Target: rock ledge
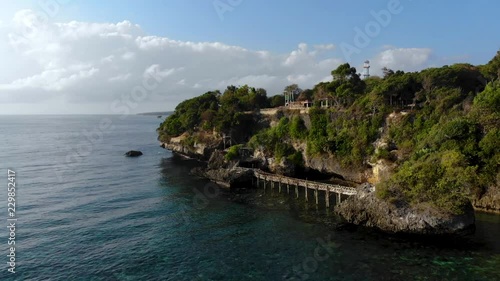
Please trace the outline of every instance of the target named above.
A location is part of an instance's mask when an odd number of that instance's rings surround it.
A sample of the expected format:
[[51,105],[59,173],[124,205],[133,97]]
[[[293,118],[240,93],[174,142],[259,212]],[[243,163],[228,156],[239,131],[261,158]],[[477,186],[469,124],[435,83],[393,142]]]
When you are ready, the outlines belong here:
[[415,207],[411,206],[397,206],[376,197],[373,186],[365,184],[360,187],[357,195],[351,197],[342,203],[336,208],[335,212],[344,218],[348,223],[361,226],[376,228],[384,232],[393,233],[399,233],[425,235],[461,235],[473,233],[475,229],[475,220],[474,211],[472,205],[468,206],[463,214],[459,215],[453,215],[441,212],[429,205],[423,205]]

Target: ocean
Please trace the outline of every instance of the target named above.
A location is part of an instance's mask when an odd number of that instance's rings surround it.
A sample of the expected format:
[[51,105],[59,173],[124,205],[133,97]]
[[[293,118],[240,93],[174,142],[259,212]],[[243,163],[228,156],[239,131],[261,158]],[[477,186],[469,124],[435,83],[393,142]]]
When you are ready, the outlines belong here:
[[[333,218],[323,210],[282,194],[265,194],[260,190],[250,192],[252,200],[235,200],[235,196],[207,181],[191,176],[189,170],[200,163],[176,157],[159,146],[155,130],[161,121],[154,116],[113,116],[76,115],[72,116],[0,116],[0,181],[4,187],[0,189],[0,201],[3,226],[0,232],[1,257],[0,280],[235,280],[463,280],[500,280],[500,216],[477,213],[477,230],[475,235],[455,241],[417,241],[409,238],[389,236],[367,230],[335,227],[325,222]],[[15,171],[15,197],[8,193],[8,170]],[[140,150],[145,154],[138,158],[126,158],[123,154],[129,150]],[[9,217],[8,206],[9,195],[15,199],[15,214]],[[13,257],[15,264],[14,273],[8,271]],[[14,222],[15,230],[9,229]],[[7,245],[14,240],[16,245]]]

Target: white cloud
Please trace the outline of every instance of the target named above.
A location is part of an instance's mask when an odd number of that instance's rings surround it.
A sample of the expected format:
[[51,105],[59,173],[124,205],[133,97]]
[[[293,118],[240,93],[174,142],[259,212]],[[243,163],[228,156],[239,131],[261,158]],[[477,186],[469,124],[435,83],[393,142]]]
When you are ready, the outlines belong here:
[[24,67],[14,74],[9,73],[10,80],[0,80],[0,100],[20,103],[45,101],[58,98],[70,104],[95,103],[110,104],[143,83],[144,77],[153,73],[163,81],[148,99],[142,103],[157,106],[164,100],[164,109],[171,109],[180,101],[201,94],[206,91],[217,89],[223,90],[229,84],[240,85],[246,84],[267,89],[270,95],[280,92],[289,83],[299,83],[302,88],[310,87],[322,80],[329,72],[340,64],[341,60],[329,58],[321,59],[316,56],[318,52],[334,49],[334,45],[317,45],[310,52],[308,45],[304,43],[299,44],[298,48],[289,54],[275,54],[265,50],[252,51],[240,46],[233,46],[218,42],[195,42],[174,40],[164,37],[147,35],[139,26],[128,21],[113,23],[97,23],[72,21],[64,23],[40,23],[33,12],[29,10],[23,10],[18,12],[6,30],[9,40],[0,44],[7,44],[14,56],[13,61],[24,61]]
[[108,81],[111,82],[119,82],[128,80],[131,76],[131,73],[126,73],[128,74],[124,74],[118,75],[114,77],[109,78]]
[[[40,24],[31,10],[21,10],[10,23],[4,23],[4,28],[0,29],[0,36],[6,36],[9,40],[0,41],[0,55],[10,67],[0,68],[0,104],[53,103],[54,113],[63,104],[67,104],[67,108],[83,108],[86,103],[90,114],[94,108],[108,108],[113,101],[131,93],[136,87],[142,85],[145,76],[153,74],[161,79],[161,84],[134,110],[139,111],[173,109],[179,101],[216,89],[224,90],[227,85],[249,85],[266,89],[269,95],[280,93],[286,85],[297,83],[303,88],[309,88],[322,81],[329,80],[329,73],[342,63],[342,59],[325,55],[336,48],[333,44],[310,46],[305,43],[299,44],[297,48],[288,54],[278,54],[263,50],[253,51],[240,46],[233,46],[218,42],[195,42],[174,40],[164,37],[147,35],[140,26],[127,21],[115,23],[68,22]],[[405,67],[413,68],[425,62],[430,54],[428,49],[393,49],[383,51],[374,61],[394,68]]]
[[289,56],[285,59],[284,65],[289,66],[295,65],[300,63],[306,60],[313,59],[314,57],[314,53],[309,53],[308,50],[308,45],[305,43],[300,43],[297,50],[292,51]]
[[174,68],[170,69],[166,69],[162,70],[159,64],[153,64],[145,70],[143,74],[143,78],[147,78],[148,77],[153,76],[161,78],[165,78],[177,72],[182,70],[183,68],[176,69]]
[[389,46],[385,46],[386,49],[375,56],[371,61],[371,65],[372,73],[377,75],[381,75],[382,71],[381,70],[384,66],[395,71],[400,70],[407,71],[415,71],[420,70],[428,65],[432,54],[432,50],[428,48],[397,48]]
[[67,68],[55,69],[46,70],[39,74],[24,78],[18,79],[9,84],[0,85],[0,91],[32,89],[39,89],[47,91],[60,91],[69,88],[79,82],[85,80],[87,80],[100,71],[93,67],[85,69],[81,69],[77,66],[71,66]]
[[105,57],[101,59],[101,63],[109,63],[113,61],[115,57],[114,55],[110,55],[110,56]]
[[333,50],[337,47],[333,44],[319,44],[321,45],[316,45],[313,47],[317,50],[323,50],[328,51]]
[[127,52],[125,53],[121,56],[123,60],[131,60],[135,58],[135,53],[133,52]]

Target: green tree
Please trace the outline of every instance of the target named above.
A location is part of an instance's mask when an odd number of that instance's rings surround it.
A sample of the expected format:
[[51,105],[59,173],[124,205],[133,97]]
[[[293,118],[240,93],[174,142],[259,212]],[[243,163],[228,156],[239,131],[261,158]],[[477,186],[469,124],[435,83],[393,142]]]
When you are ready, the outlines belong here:
[[284,106],[285,104],[285,99],[283,95],[277,95],[270,97],[268,102],[271,108],[275,108],[277,107]]
[[311,121],[311,127],[309,131],[307,145],[307,152],[311,155],[319,154],[324,152],[328,152],[328,135],[326,130],[328,123],[328,117],[326,113],[323,109],[317,108],[310,108],[309,114]]
[[493,59],[489,61],[486,65],[480,67],[481,71],[488,81],[492,81],[496,79],[500,79],[500,50],[499,50]]
[[284,88],[284,92],[295,92],[297,95],[301,93],[302,91],[302,89],[297,85],[299,84],[292,84],[290,85],[289,85]]
[[500,128],[500,81],[496,81],[488,84],[484,91],[477,95],[474,99],[473,107],[472,116],[482,124],[486,131],[496,128]]
[[359,75],[355,72],[357,72],[355,67],[351,67],[349,63],[345,63],[337,67],[337,69],[333,70],[332,69],[331,76],[332,74],[334,80],[345,82],[357,76],[359,79]]
[[297,101],[304,101],[308,100],[311,101],[313,100],[313,96],[314,94],[313,90],[307,89],[301,92],[297,98]]
[[290,123],[289,130],[291,138],[296,139],[304,139],[307,135],[307,129],[302,118],[298,116],[294,116],[291,121]]
[[356,68],[352,67],[347,63],[341,65],[336,69],[331,72],[333,77],[333,81],[329,83],[327,87],[329,94],[329,96],[333,98],[334,103],[339,107],[345,107],[351,105],[354,101],[357,98],[364,93],[365,87],[366,86],[364,82],[356,72]]

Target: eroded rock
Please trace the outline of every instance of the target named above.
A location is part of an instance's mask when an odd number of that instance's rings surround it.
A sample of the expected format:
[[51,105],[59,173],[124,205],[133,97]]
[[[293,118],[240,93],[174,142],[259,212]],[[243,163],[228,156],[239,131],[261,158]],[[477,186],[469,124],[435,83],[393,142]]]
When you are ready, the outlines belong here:
[[500,187],[498,186],[489,186],[486,191],[479,199],[475,199],[473,203],[475,208],[481,211],[491,212],[496,213],[500,213]]
[[451,234],[455,235],[468,234],[474,232],[475,226],[475,218],[472,204],[466,207],[463,214],[459,215],[455,215],[443,212],[430,205],[410,206],[400,204],[400,206],[387,202],[376,197],[373,186],[366,184],[359,188],[358,194],[341,203],[334,211],[341,216],[349,223],[361,226],[376,228],[385,232],[392,233],[399,233],[429,235],[447,235]]

